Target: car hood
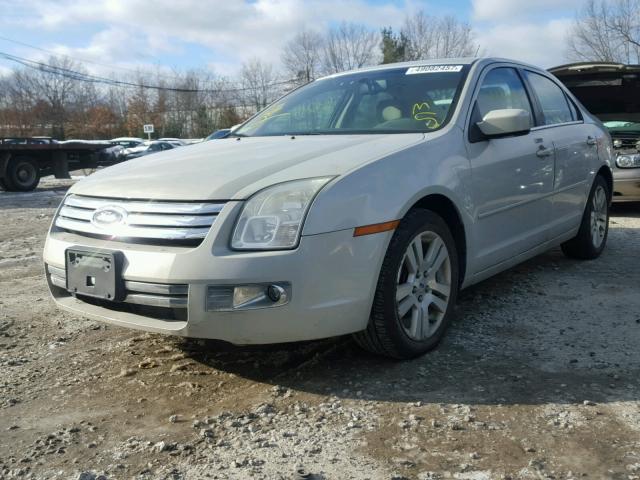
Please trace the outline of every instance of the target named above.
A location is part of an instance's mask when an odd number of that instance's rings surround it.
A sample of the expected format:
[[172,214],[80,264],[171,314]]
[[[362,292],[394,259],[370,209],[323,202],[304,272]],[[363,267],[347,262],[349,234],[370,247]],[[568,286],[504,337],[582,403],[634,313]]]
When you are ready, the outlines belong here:
[[230,138],[206,142],[183,149],[177,149],[125,162],[99,171],[76,184],[70,189],[71,193],[105,197],[171,200],[220,200],[245,199],[257,191],[275,183],[304,178],[341,175],[358,166],[418,143],[424,139],[425,135],[417,134],[368,135],[330,135]]

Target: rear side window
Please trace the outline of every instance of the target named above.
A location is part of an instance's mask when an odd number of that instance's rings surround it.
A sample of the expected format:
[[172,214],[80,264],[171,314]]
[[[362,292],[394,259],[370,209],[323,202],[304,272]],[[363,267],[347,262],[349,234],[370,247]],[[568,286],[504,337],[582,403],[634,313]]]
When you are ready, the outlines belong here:
[[539,101],[543,116],[542,120],[544,125],[551,125],[565,123],[573,121],[577,112],[572,114],[567,98],[561,88],[552,81],[544,76],[530,71],[526,71],[527,78]]
[[507,67],[501,67],[492,70],[484,78],[477,98],[476,105],[479,122],[489,112],[493,110],[506,109],[523,109],[531,114],[532,110],[529,99],[522,81],[515,69]]
[[567,97],[568,104],[571,111],[572,119],[574,121],[579,121],[583,120],[583,119],[580,113],[575,105],[571,99]]

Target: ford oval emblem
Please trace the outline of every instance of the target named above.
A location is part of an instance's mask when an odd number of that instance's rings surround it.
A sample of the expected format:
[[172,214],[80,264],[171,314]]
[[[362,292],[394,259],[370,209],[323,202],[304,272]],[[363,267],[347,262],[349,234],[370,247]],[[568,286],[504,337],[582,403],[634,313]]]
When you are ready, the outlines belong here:
[[105,206],[97,209],[92,215],[91,222],[94,226],[101,228],[105,228],[123,225],[126,221],[128,213],[125,209],[117,206]]

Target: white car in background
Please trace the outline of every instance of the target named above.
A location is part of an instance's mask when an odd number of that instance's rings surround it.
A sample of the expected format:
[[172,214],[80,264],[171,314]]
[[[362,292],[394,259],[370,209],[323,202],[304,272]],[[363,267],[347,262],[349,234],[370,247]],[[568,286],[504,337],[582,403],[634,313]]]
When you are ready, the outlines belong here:
[[111,143],[115,145],[119,145],[126,149],[127,149],[139,146],[145,142],[145,140],[141,138],[135,137],[119,137],[110,140],[110,144]]
[[121,159],[126,159],[133,149],[138,148],[144,145],[145,141],[144,139],[136,137],[119,137],[110,140],[109,142],[115,146],[123,147],[119,154]]
[[189,144],[189,143],[181,139],[175,138],[161,138],[157,141],[162,141],[170,143],[176,147],[185,146]]
[[148,141],[140,145],[126,150],[126,158],[127,160],[144,156],[164,151],[171,150],[177,147],[173,144],[169,142],[161,141]]

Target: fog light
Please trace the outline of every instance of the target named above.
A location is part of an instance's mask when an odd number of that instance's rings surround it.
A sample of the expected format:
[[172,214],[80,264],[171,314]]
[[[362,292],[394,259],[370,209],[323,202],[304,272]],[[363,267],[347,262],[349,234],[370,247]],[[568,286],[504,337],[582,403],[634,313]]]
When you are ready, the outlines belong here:
[[266,295],[266,290],[264,286],[260,285],[247,285],[243,286],[236,286],[234,290],[233,301],[233,309],[246,308],[258,302],[263,301]]
[[287,282],[280,282],[276,283],[269,283],[249,284],[233,286],[217,286],[211,285],[207,286],[206,311],[232,311],[265,308],[284,305],[289,303],[291,296],[291,284]]
[[284,294],[286,293],[283,288],[277,285],[270,285],[267,289],[267,294],[270,299],[274,302],[279,302]]

